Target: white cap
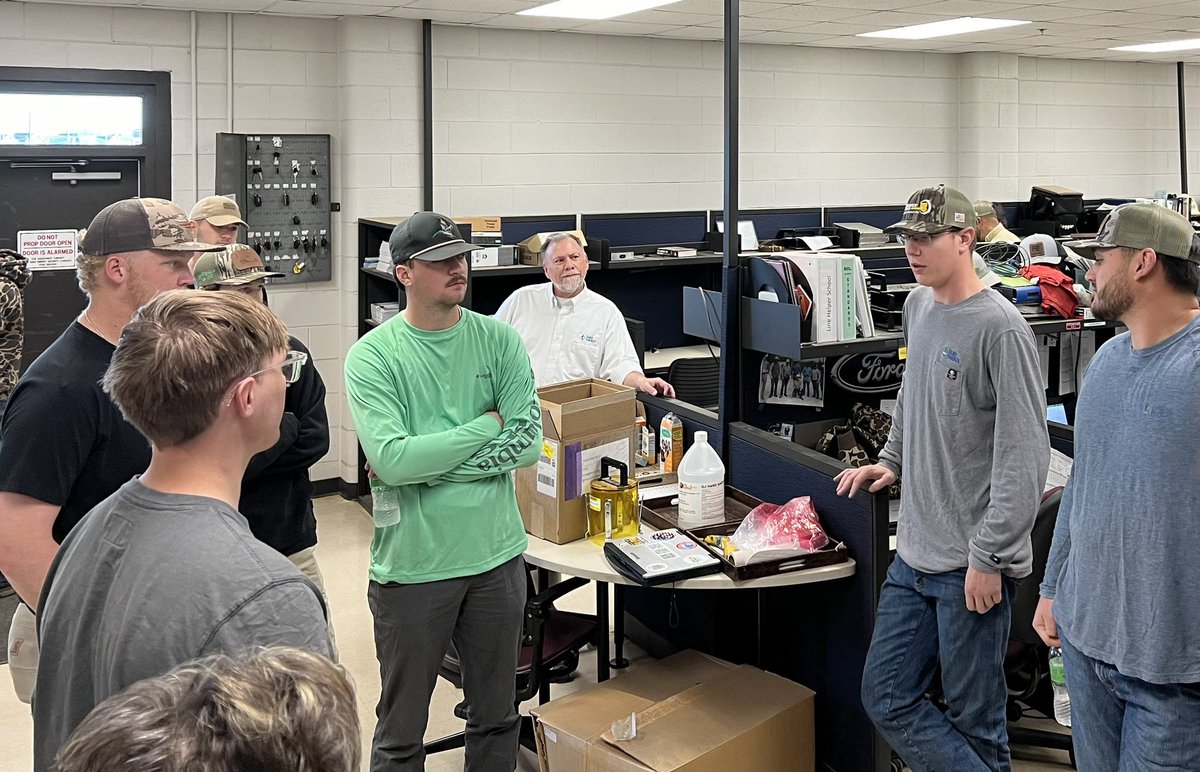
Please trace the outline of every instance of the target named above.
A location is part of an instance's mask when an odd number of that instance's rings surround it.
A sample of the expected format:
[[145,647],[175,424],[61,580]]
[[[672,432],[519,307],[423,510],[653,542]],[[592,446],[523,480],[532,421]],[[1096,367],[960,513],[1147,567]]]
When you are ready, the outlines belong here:
[[973,267],[977,276],[982,280],[985,287],[992,287],[1001,283],[1000,277],[994,273],[983,259],[978,252],[973,251],[972,256]]
[[1022,252],[1028,256],[1030,264],[1043,264],[1056,265],[1060,263],[1063,256],[1057,243],[1051,236],[1039,233],[1028,236],[1021,240],[1020,245]]
[[696,443],[707,443],[707,438],[708,434],[707,431],[697,431],[694,433],[693,442]]

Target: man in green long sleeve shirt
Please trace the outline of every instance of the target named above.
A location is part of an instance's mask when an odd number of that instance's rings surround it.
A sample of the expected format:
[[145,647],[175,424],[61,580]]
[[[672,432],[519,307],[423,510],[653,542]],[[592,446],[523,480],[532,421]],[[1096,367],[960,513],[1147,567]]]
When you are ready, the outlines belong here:
[[372,771],[424,769],[423,739],[430,698],[441,661],[451,641],[462,663],[465,696],[470,708],[466,731],[466,771],[511,772],[516,763],[519,723],[515,705],[515,675],[526,591],[525,567],[520,557],[527,544],[509,472],[537,461],[542,428],[532,369],[519,335],[508,325],[461,308],[466,289],[466,256],[471,250],[448,217],[420,211],[396,228],[388,241],[408,304],[403,312],[367,334],[350,349],[345,366],[348,401],[362,447],[374,473],[397,494],[401,521],[376,530],[371,549],[369,597],[383,682],[371,760]]

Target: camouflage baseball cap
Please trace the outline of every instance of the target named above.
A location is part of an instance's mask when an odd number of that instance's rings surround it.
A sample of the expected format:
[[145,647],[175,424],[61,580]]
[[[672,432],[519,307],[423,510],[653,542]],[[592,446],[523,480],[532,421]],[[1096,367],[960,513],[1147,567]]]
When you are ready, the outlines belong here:
[[197,202],[191,211],[189,216],[190,220],[205,220],[214,226],[222,227],[235,224],[244,227],[249,227],[244,221],[237,203],[232,199],[225,196],[215,195],[204,198]]
[[1200,249],[1197,244],[1196,235],[1188,219],[1179,213],[1153,203],[1129,203],[1119,205],[1108,214],[1093,238],[1066,242],[1066,246],[1072,248],[1087,258],[1092,259],[1096,248],[1123,247],[1135,249],[1150,248],[1160,255],[1172,257],[1200,264]]
[[103,255],[144,250],[156,250],[195,252],[223,249],[222,245],[207,244],[195,241],[195,232],[186,213],[171,201],[155,198],[129,198],[107,206],[95,216],[80,242],[80,250],[87,255]]
[[976,217],[992,217],[996,216],[996,210],[992,202],[985,200],[976,200],[973,204],[974,213]]
[[196,287],[202,289],[221,286],[235,286],[247,284],[260,279],[283,277],[282,273],[267,271],[258,253],[251,247],[241,244],[232,244],[216,252],[210,252],[203,255],[198,259],[193,268]]
[[887,227],[886,231],[907,231],[930,234],[975,227],[976,217],[973,205],[961,191],[942,185],[919,190],[912,195],[905,206],[902,218],[899,222]]

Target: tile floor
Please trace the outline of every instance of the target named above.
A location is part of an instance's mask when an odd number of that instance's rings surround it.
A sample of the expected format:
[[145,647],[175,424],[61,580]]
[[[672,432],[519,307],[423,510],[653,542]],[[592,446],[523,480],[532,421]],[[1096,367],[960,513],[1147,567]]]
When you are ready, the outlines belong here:
[[[360,714],[363,725],[364,770],[374,723],[374,708],[379,692],[379,679],[373,644],[371,617],[366,602],[368,549],[372,534],[371,522],[365,512],[356,504],[332,495],[317,501],[320,541],[317,553],[325,579],[342,661],[356,681]],[[0,665],[0,771],[30,770],[32,729],[28,707],[16,701],[11,688],[6,665]],[[432,700],[427,740],[462,730],[462,722],[451,713],[461,694],[440,678]],[[1065,752],[1018,748],[1014,769],[1020,772],[1047,772],[1070,769]],[[595,660],[585,652],[577,679],[570,684],[554,685],[552,694],[556,697],[595,681]],[[428,772],[445,772],[462,769],[462,751],[431,756],[427,764]],[[561,607],[580,610],[594,611],[594,593],[586,587],[566,597]],[[521,772],[537,772],[537,757],[523,750],[518,767]],[[625,649],[634,666],[647,655],[630,644]],[[1054,722],[1038,722],[1039,727]]]

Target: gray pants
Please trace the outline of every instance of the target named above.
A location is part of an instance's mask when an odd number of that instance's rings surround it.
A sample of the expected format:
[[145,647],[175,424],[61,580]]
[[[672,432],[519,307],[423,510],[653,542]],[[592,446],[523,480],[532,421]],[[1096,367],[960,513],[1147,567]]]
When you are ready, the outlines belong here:
[[512,772],[516,764],[520,726],[515,699],[515,678],[526,596],[526,567],[519,556],[487,572],[473,576],[419,584],[368,584],[368,602],[374,618],[375,641],[382,685],[371,755],[371,772],[424,770],[423,736],[428,722],[429,704],[443,657],[452,641],[462,664],[463,689],[470,708],[466,727],[465,772]]

